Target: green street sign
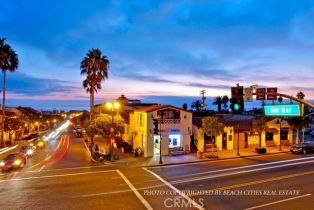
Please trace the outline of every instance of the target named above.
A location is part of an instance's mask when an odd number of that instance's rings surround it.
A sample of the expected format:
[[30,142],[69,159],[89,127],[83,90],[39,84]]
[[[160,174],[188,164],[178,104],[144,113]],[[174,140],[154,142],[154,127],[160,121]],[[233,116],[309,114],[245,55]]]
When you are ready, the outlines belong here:
[[297,104],[292,104],[288,105],[265,105],[264,108],[264,112],[266,116],[302,116],[303,114],[301,107],[304,107]]

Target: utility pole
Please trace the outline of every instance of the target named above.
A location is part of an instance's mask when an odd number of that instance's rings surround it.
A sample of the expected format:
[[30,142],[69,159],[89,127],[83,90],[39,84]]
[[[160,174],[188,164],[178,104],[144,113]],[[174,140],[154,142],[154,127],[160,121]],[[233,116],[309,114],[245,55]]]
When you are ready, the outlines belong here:
[[206,108],[205,102],[206,98],[205,95],[206,91],[205,90],[201,90],[200,93],[200,94],[202,97],[202,107],[204,111]]

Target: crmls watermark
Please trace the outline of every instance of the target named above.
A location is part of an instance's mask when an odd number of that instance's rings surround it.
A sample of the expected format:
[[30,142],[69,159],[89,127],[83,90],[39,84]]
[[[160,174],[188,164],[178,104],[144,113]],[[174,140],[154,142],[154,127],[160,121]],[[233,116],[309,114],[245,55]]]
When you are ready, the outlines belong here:
[[204,200],[203,198],[195,199],[185,199],[180,196],[176,196],[172,198],[166,198],[164,201],[164,206],[167,208],[188,208],[193,207],[196,205],[193,203],[196,203],[201,206],[204,207]]

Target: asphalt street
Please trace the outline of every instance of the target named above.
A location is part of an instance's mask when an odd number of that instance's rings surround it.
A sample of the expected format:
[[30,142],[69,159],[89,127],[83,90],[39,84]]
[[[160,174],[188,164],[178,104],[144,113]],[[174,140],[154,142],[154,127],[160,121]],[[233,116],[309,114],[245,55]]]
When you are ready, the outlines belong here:
[[45,149],[36,153],[34,157],[28,160],[26,165],[23,169],[0,174],[0,205],[2,209],[151,209],[312,209],[314,202],[313,195],[314,187],[314,155],[280,154],[228,160],[220,160],[207,162],[147,168],[123,166],[114,162],[95,163],[90,161],[90,156],[81,138],[76,138],[69,129],[53,139],[51,139]]

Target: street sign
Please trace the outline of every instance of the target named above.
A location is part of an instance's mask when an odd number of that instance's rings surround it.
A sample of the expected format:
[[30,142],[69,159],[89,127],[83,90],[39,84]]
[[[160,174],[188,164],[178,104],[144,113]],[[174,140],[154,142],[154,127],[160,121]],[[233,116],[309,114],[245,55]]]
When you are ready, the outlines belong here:
[[264,108],[264,112],[266,116],[302,116],[303,114],[302,110],[302,106],[298,104],[292,104],[288,105],[265,105]]
[[244,88],[244,102],[253,102],[253,88]]
[[267,100],[277,100],[277,88],[276,87],[274,88],[267,88]]
[[257,88],[256,91],[256,100],[265,100],[266,99],[265,94],[266,96],[266,88]]

